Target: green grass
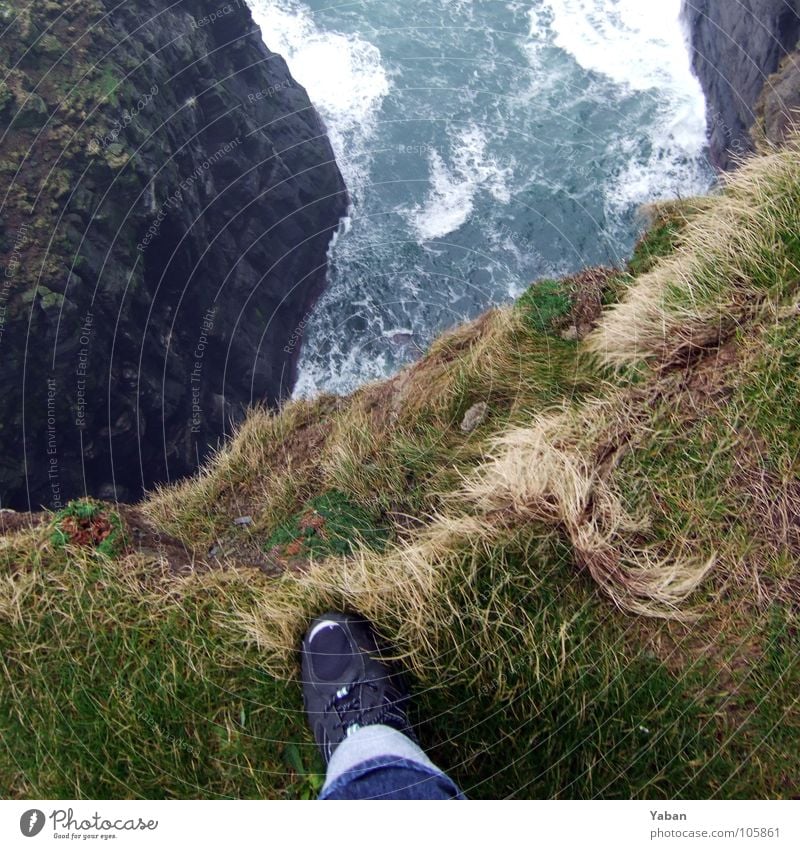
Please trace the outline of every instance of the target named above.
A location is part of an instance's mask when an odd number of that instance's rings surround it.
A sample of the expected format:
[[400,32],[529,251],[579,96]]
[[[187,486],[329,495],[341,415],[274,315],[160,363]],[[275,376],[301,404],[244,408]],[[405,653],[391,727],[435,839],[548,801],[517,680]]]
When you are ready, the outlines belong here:
[[[297,683],[273,680],[260,670],[258,652],[229,648],[227,635],[213,622],[222,612],[221,600],[203,592],[201,586],[185,585],[181,598],[169,598],[122,572],[131,567],[109,561],[76,564],[62,558],[46,572],[24,576],[24,613],[16,622],[0,616],[3,686],[0,696],[0,777],[6,795],[51,798],[212,797],[299,797],[305,792],[307,777],[299,775],[295,757],[287,763],[287,746],[299,747],[307,771],[316,761],[300,721]],[[243,581],[232,587],[241,597],[251,591]]]
[[[418,684],[414,713],[423,742],[472,797],[705,798],[724,788],[723,796],[788,794],[780,776],[796,775],[795,714],[800,637],[786,613],[777,609],[750,624],[766,645],[763,660],[747,671],[738,693],[726,692],[707,651],[682,664],[677,675],[634,634],[635,626],[598,599],[590,581],[574,577],[567,548],[543,529],[530,528],[499,545],[477,573],[453,586],[453,603],[466,614],[452,624],[452,654],[468,655],[477,630],[488,624],[469,617],[478,598],[487,611],[521,610],[516,622],[504,615],[493,621],[494,636],[517,661],[507,668],[486,657],[487,669]],[[229,623],[230,601],[252,606],[268,584],[245,573],[180,581],[109,560],[77,562],[58,556],[47,571],[17,577],[19,613],[0,616],[3,686],[0,696],[0,773],[7,795],[52,798],[309,798],[319,790],[322,771],[302,715],[299,684],[266,675],[259,654]],[[525,549],[535,543],[542,567],[532,573]],[[748,708],[737,714],[734,701]]]
[[[527,529],[494,551],[474,587],[452,593],[461,610],[473,608],[471,594],[491,594],[498,609],[524,606],[528,628],[522,636],[517,629],[522,622],[499,622],[494,638],[515,661],[500,674],[496,669],[480,687],[456,678],[430,691],[417,712],[436,745],[433,752],[450,767],[473,796],[531,798],[685,798],[785,796],[797,791],[799,774],[797,749],[789,742],[798,729],[797,707],[800,690],[800,639],[796,615],[780,605],[760,613],[753,609],[742,611],[736,637],[710,630],[700,642],[691,628],[674,627],[672,651],[652,652],[637,626],[598,601],[589,580],[576,579],[567,552],[558,542],[550,555],[538,547],[538,572],[532,576],[525,548],[545,530]],[[757,642],[765,659],[741,665],[741,655]],[[739,660],[740,668],[731,681],[719,672]]]
[[636,245],[627,266],[628,272],[635,277],[650,271],[660,259],[670,255],[674,251],[685,223],[682,219],[676,216],[669,216],[665,218],[659,218],[654,226],[648,229]]
[[792,310],[751,336],[741,333],[728,349],[736,354],[715,364],[711,397],[703,389],[692,391],[673,381],[665,382],[660,402],[655,408],[649,426],[622,459],[614,473],[614,481],[627,500],[628,509],[649,514],[651,538],[666,547],[678,539],[690,549],[710,553],[709,541],[713,541],[713,553],[730,574],[741,572],[745,563],[772,577],[790,577],[800,535],[796,526],[800,495],[797,479],[800,450],[800,354],[800,333]]
[[388,534],[387,530],[376,525],[374,516],[350,500],[342,492],[332,491],[307,501],[302,510],[271,534],[264,546],[267,551],[277,548],[284,553],[301,554],[306,557],[321,558],[339,555],[350,555],[361,545],[376,549],[384,548]]
[[533,329],[542,332],[552,329],[553,321],[568,314],[572,305],[572,300],[569,293],[565,289],[562,281],[544,279],[534,284],[517,300],[517,306],[522,312]]
[[797,474],[800,460],[800,328],[794,316],[767,329],[760,342],[756,361],[743,377],[735,402],[741,409],[749,411],[754,429],[763,441],[765,462],[775,473],[783,475]]

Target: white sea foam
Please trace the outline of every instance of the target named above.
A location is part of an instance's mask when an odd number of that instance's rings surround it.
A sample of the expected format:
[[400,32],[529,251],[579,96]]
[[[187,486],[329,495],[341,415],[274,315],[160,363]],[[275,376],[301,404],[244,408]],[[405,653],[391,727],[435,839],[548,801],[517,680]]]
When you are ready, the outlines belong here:
[[[648,129],[651,152],[644,158],[633,154],[607,191],[607,208],[610,213],[619,214],[634,205],[683,192],[701,192],[708,188],[709,174],[702,156],[706,141],[705,101],[699,82],[691,72],[687,41],[680,15],[681,0],[660,0],[648,3],[641,0],[543,0],[543,8],[548,12],[553,43],[571,55],[583,68],[603,75],[629,92],[646,92],[653,97],[658,114]],[[542,18],[541,9],[531,12],[531,31],[541,38]]]
[[531,7],[528,12],[529,24],[529,32],[528,34],[529,42],[527,46],[531,55],[535,60],[537,51],[548,44],[550,40],[549,35],[552,16],[548,8],[539,5]]
[[510,169],[503,167],[487,152],[487,139],[483,131],[472,123],[466,128],[454,138],[450,165],[434,150],[429,153],[430,178],[431,187],[423,204],[413,206],[405,212],[409,222],[420,240],[429,240],[442,237],[459,229],[469,218],[473,210],[476,193],[481,189],[488,191],[499,203],[508,203],[510,196],[508,185],[511,175]]
[[[683,28],[680,17],[681,0],[660,0],[653,2],[638,0],[543,0],[543,6],[550,12],[555,44],[572,55],[583,68],[604,74],[616,82],[639,91],[656,88],[681,88],[695,96],[700,86],[692,74],[687,60]],[[541,14],[535,10],[531,11],[532,25],[541,26]]]
[[367,142],[374,132],[377,112],[390,87],[389,79],[378,48],[361,37],[320,28],[308,7],[296,0],[247,0],[268,47],[285,58],[293,77],[308,90],[310,99],[325,120],[337,159],[351,190],[365,179],[365,164],[359,161],[365,154]]
[[316,396],[322,390],[344,395],[354,390],[359,386],[385,377],[389,371],[389,365],[384,355],[371,352],[366,355],[359,345],[350,346],[345,349],[337,344],[330,354],[328,361],[323,363],[318,360],[310,360],[299,372],[293,392],[293,398],[310,398]]

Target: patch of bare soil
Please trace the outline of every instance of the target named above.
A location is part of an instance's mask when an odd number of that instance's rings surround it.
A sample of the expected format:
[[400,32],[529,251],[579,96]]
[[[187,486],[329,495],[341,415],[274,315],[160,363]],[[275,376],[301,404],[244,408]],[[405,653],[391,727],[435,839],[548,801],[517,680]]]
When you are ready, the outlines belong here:
[[37,513],[23,512],[19,512],[3,508],[0,512],[0,537],[9,534],[22,530],[25,530],[37,527],[45,523],[48,519],[49,514],[42,512]]
[[249,536],[239,539],[227,538],[216,543],[204,557],[203,564],[205,568],[224,568],[229,565],[255,569],[270,577],[277,577],[287,571],[295,569],[295,564],[283,560],[277,557],[271,552],[266,553],[259,547],[259,539]]
[[193,570],[195,563],[195,553],[178,540],[157,530],[144,516],[136,505],[116,504],[113,508],[120,516],[129,548],[145,556],[159,559],[167,565],[170,573],[178,575],[187,573]]
[[558,323],[581,340],[597,325],[603,310],[603,297],[608,290],[613,279],[619,275],[619,270],[603,266],[597,266],[588,268],[562,282],[570,295],[572,304],[570,312]]

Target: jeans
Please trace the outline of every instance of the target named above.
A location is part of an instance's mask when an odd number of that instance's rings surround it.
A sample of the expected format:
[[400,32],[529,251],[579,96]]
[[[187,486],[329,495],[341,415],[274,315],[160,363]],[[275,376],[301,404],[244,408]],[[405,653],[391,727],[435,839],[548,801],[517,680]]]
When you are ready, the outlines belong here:
[[319,798],[325,800],[384,799],[414,799],[437,800],[465,798],[453,781],[434,765],[416,744],[399,731],[384,725],[372,725],[359,728],[337,746],[328,765],[327,776]]

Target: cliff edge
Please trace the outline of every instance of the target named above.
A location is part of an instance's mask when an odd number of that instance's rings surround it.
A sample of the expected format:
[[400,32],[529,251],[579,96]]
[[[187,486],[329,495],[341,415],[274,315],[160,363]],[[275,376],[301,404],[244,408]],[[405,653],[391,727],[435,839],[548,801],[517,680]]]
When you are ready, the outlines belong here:
[[57,508],[83,492],[113,499],[136,499],[146,487],[191,473],[252,403],[274,404],[291,392],[304,317],[325,285],[327,246],[347,206],[347,194],[322,122],[281,57],[267,49],[245,3],[83,0],[67,5],[37,0],[17,10],[3,4],[0,58],[0,158],[4,188],[0,213],[0,255],[4,274],[0,291],[0,391],[5,403],[0,438],[0,506]]

